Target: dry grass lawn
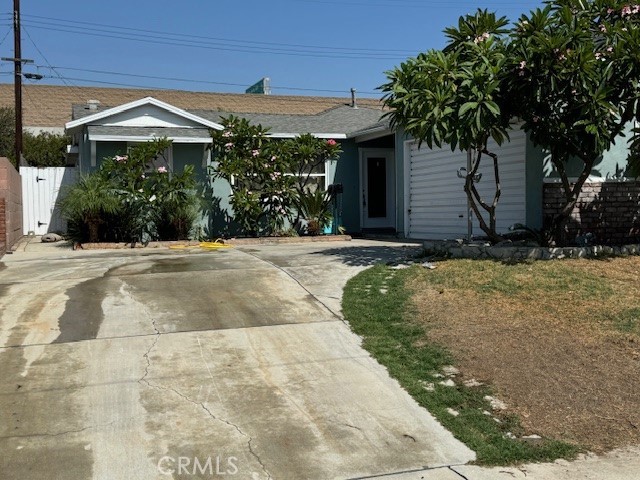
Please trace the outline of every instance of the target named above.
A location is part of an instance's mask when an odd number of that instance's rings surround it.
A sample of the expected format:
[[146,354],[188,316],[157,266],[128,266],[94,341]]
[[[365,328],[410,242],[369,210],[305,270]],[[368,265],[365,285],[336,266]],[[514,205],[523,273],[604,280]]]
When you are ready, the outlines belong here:
[[599,260],[569,260],[506,265],[498,262],[455,260],[439,262],[437,270],[421,270],[411,277],[410,285],[417,321],[426,326],[429,341],[442,345],[453,354],[464,379],[473,378],[491,385],[496,395],[508,405],[507,413],[517,413],[526,432],[578,444],[599,453],[623,445],[640,445],[640,257]]

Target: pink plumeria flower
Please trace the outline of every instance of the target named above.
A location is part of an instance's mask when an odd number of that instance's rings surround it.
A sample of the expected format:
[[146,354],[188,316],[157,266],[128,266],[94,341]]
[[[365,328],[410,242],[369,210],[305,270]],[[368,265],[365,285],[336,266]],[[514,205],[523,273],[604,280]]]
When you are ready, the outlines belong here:
[[127,161],[128,157],[127,155],[122,156],[120,155],[116,155],[115,158],[116,162],[122,163]]
[[260,151],[256,149],[257,150],[252,150],[252,155],[253,157],[257,157],[260,153]]
[[328,141],[327,139],[327,144],[330,146],[334,146],[338,143],[333,139],[329,139]]
[[159,168],[158,166],[157,172],[160,173],[165,173],[167,172],[167,168],[164,166],[160,166]]
[[234,144],[230,142],[228,144],[227,142],[224,146],[227,150],[231,150],[229,149],[233,148]]

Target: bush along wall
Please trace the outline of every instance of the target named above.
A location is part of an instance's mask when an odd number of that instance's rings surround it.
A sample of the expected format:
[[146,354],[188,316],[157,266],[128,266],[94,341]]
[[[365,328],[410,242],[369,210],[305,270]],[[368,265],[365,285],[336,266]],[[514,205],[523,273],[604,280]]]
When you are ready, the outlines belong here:
[[197,213],[196,183],[193,166],[187,165],[183,172],[172,172],[163,154],[172,143],[166,139],[159,139],[130,148],[127,155],[118,155],[104,160],[97,172],[81,177],[79,181],[64,191],[60,203],[61,211],[69,226],[69,233],[73,240],[79,242],[135,242],[146,243],[151,240],[176,240],[189,238]]

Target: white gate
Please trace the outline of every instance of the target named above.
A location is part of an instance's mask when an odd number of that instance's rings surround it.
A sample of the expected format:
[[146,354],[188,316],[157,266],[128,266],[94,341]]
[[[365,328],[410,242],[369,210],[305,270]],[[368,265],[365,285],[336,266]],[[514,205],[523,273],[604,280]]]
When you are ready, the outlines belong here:
[[36,235],[40,235],[51,232],[66,233],[66,223],[62,218],[57,203],[61,188],[76,182],[76,167],[20,167],[20,172],[22,179],[23,205],[23,233],[26,235],[32,232]]

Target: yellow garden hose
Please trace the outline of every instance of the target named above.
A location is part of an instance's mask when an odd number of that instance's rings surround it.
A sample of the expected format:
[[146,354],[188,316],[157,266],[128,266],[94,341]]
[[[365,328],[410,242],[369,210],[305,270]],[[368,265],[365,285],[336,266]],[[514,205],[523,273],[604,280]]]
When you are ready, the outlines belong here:
[[214,250],[226,248],[233,248],[232,245],[224,244],[220,238],[212,242],[201,242],[197,245],[172,245],[168,247],[171,249],[185,249],[200,248],[208,250]]
[[201,242],[199,245],[200,248],[209,249],[232,248],[232,246],[227,244],[225,244],[219,239],[215,240],[217,241],[211,242]]

